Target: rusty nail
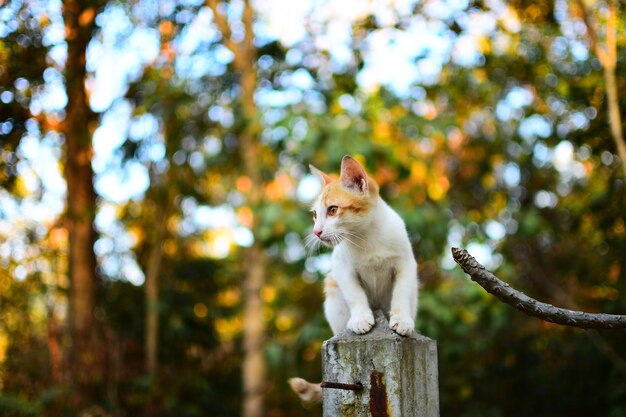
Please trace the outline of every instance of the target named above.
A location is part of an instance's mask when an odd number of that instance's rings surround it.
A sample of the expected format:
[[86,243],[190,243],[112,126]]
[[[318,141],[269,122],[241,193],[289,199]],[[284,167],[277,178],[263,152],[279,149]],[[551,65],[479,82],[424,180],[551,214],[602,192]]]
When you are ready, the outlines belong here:
[[360,391],[363,389],[363,385],[359,382],[355,384],[349,384],[336,382],[322,381],[320,385],[322,389],[323,388],[339,389],[355,391]]

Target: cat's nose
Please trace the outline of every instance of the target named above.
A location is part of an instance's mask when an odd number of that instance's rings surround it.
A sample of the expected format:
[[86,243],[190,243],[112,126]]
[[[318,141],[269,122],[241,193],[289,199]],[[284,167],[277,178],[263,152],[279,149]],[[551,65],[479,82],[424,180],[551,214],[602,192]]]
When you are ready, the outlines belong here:
[[319,238],[321,236],[322,232],[322,230],[315,230],[313,231],[315,235]]

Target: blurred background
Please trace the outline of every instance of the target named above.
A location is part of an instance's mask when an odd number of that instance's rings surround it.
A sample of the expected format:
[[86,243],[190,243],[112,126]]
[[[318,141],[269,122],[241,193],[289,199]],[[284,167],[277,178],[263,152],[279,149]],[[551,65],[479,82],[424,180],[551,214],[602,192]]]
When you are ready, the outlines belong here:
[[5,0],[0,3],[0,412],[3,416],[321,416],[320,405],[301,405],[285,383],[292,376],[321,379],[320,344],[332,335],[323,317],[321,281],[329,269],[329,251],[308,251],[303,242],[311,227],[309,205],[320,186],[307,169],[309,162],[328,172],[337,172],[343,154],[355,155],[381,186],[381,195],[404,217],[420,267],[421,290],[417,330],[438,341],[441,416],[626,416],[626,338],[623,332],[574,330],[529,318],[498,302],[469,280],[451,258],[450,247],[463,247],[501,278],[534,297],[566,308],[626,314],[626,153],[622,131],[626,85],[626,11],[622,2],[596,0],[453,0],[262,0],[131,0]]

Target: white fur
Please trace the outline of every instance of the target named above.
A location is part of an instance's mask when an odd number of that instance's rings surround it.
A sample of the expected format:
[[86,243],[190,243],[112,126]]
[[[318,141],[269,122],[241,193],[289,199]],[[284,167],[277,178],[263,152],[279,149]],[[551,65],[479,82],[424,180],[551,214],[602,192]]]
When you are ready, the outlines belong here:
[[328,246],[333,246],[331,266],[332,271],[327,280],[335,280],[338,288],[327,283],[324,307],[326,318],[335,334],[347,328],[359,335],[368,332],[374,325],[373,309],[380,308],[389,316],[389,327],[399,334],[405,335],[413,331],[417,308],[418,292],[417,266],[403,220],[400,216],[379,197],[375,197],[374,205],[365,216],[340,216],[328,217],[323,214],[327,211],[319,197],[312,208],[318,213],[313,229],[322,232],[319,238]]

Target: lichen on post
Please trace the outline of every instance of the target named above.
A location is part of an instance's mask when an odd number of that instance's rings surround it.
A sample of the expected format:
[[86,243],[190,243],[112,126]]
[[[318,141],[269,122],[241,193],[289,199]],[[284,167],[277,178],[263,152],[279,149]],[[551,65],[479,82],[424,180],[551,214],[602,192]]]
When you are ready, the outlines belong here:
[[323,361],[323,381],[344,384],[362,384],[363,390],[324,389],[323,412],[324,417],[346,416],[357,417],[371,416],[376,417],[439,417],[438,375],[436,342],[415,332],[407,337],[399,336],[389,328],[388,320],[381,311],[376,311],[376,324],[370,332],[364,335],[357,335],[349,331],[345,331],[326,341],[322,347]]

